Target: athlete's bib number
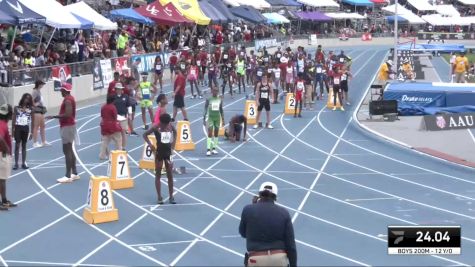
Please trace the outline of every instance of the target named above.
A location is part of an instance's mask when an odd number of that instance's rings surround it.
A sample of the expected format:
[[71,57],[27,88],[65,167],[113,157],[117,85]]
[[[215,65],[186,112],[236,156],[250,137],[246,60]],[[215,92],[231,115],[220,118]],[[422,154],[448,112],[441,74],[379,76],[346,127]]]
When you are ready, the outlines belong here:
[[262,75],[262,71],[257,71],[257,76],[261,77]]
[[223,59],[228,59],[228,55],[226,54],[224,54],[223,57]]
[[198,67],[199,66],[201,65],[201,61],[197,60],[199,61],[196,62]]
[[347,80],[347,76],[345,75],[344,74],[341,78],[342,81],[346,81]]
[[172,143],[171,142],[172,136],[171,132],[161,132],[161,143],[166,144]]
[[28,117],[26,115],[22,115],[18,118],[17,123],[18,125],[23,126],[27,126],[28,124]]
[[261,92],[261,98],[267,99],[269,95],[268,92]]
[[276,78],[280,78],[280,70],[276,70],[274,73],[275,77]]
[[181,69],[184,70],[186,66],[184,65],[186,64],[180,64]]
[[195,69],[191,69],[190,74],[193,76],[197,75],[196,74],[196,70]]
[[211,110],[214,111],[218,111],[219,109],[220,104],[217,102],[212,102],[211,105]]
[[297,89],[302,90],[304,89],[304,85],[303,82],[298,82],[297,85]]
[[98,212],[104,212],[109,211],[113,209],[112,205],[112,201],[110,199],[111,192],[110,185],[108,182],[102,181],[104,182],[101,182],[100,188],[98,191]]
[[162,70],[162,66],[160,65],[156,65],[156,69],[157,71],[161,71]]
[[287,68],[287,73],[291,74],[293,71],[293,69],[291,68]]
[[322,73],[322,68],[321,67],[317,67],[316,69],[316,73]]
[[143,99],[147,100],[150,99],[150,88],[142,88],[142,95]]
[[339,85],[340,83],[340,79],[338,78],[334,78],[334,83],[335,85]]

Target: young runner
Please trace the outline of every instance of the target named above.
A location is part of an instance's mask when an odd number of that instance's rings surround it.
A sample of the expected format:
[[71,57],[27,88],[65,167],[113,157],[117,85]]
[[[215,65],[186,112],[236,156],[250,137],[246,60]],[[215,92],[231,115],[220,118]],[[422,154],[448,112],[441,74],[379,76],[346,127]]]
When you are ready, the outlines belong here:
[[211,61],[208,66],[208,83],[210,87],[214,87],[212,86],[218,87],[217,74],[218,76],[218,68],[216,63],[216,59],[213,57]]
[[246,74],[245,65],[245,61],[243,56],[241,55],[240,55],[237,61],[236,65],[237,81],[238,81],[239,93],[241,93],[241,84],[243,87],[244,94],[246,92],[245,81],[245,72]]
[[175,51],[173,51],[172,54],[169,59],[169,63],[170,73],[171,80],[173,83],[175,76],[175,70],[177,66],[178,62],[178,57]]
[[277,61],[274,61],[272,71],[273,75],[274,89],[273,88],[274,95],[273,104],[278,104],[279,88],[279,86],[281,82],[281,70],[278,65]]
[[232,84],[232,77],[231,79],[232,71],[232,63],[226,60],[223,65],[221,69],[221,77],[223,81],[222,86],[222,96],[224,96],[226,84],[229,84],[229,92],[231,96],[232,97],[233,97]]
[[163,72],[164,66],[161,60],[161,58],[160,56],[156,56],[154,66],[154,84],[155,88],[157,86],[157,82],[159,82],[160,88],[160,93],[164,92],[163,91],[163,81],[162,83]]
[[146,117],[146,111],[147,109],[150,117],[150,121],[153,122],[153,101],[152,103],[153,96],[156,92],[156,88],[152,83],[147,80],[148,76],[148,72],[143,72],[141,73],[142,77],[142,82],[138,85],[139,91],[138,98],[140,99],[140,103],[142,115],[143,127],[145,130],[149,128],[148,127]]
[[257,129],[258,127],[262,127],[262,123],[260,121],[261,112],[265,107],[267,120],[266,127],[266,128],[271,129],[273,129],[273,126],[271,125],[270,112],[270,101],[273,97],[273,95],[272,84],[268,83],[267,75],[263,75],[262,77],[262,81],[257,84],[256,97],[258,100],[258,109],[256,119],[257,123],[258,124],[254,125],[254,129]]
[[341,88],[341,80],[342,72],[341,68],[338,68],[333,74],[332,78],[333,80],[333,103],[334,105],[333,110],[336,110],[336,101],[337,97],[338,97],[341,107],[340,106],[341,111],[344,111],[343,102],[341,94],[342,89]]
[[22,148],[21,152],[22,156],[22,169],[28,169],[26,162],[27,148],[26,146],[29,139],[31,139],[30,131],[30,124],[33,129],[33,120],[32,113],[33,103],[32,96],[28,93],[24,93],[18,105],[13,109],[12,128],[12,135],[15,140],[15,162],[13,170],[17,170],[20,151],[20,145]]
[[188,68],[188,76],[187,78],[190,84],[191,90],[192,98],[196,98],[196,94],[194,94],[194,85],[196,86],[196,90],[200,99],[202,99],[202,95],[199,88],[197,80],[198,80],[199,70],[198,66],[196,65],[196,61],[193,59],[191,62],[191,63]]
[[246,141],[247,125],[247,120],[246,116],[242,115],[235,115],[235,116],[231,118],[230,123],[229,121],[228,129],[225,130],[225,137],[227,138],[233,143],[236,141],[240,141],[241,133],[243,130],[243,141]]
[[154,125],[158,125],[160,122],[160,117],[162,114],[167,113],[166,109],[168,102],[168,100],[165,94],[161,94],[157,97],[156,102],[158,106],[158,107],[154,117],[153,123]]
[[11,137],[8,128],[8,122],[12,117],[13,110],[11,106],[7,104],[2,104],[0,107],[0,171],[0,188],[1,202],[0,209],[5,211],[12,207],[16,207],[17,205],[8,200],[6,193],[7,192],[6,185],[6,180],[10,177],[11,173],[11,165],[12,143]]
[[294,90],[293,86],[294,80],[294,68],[293,64],[291,60],[290,59],[287,63],[286,70],[286,92],[293,92]]
[[224,121],[223,104],[222,100],[218,95],[218,89],[215,87],[211,89],[213,95],[208,99],[206,100],[203,118],[203,123],[206,127],[206,121],[208,124],[207,153],[206,154],[208,157],[212,154],[218,154],[218,151],[216,149],[218,145],[218,137],[220,126],[223,125],[224,127]]
[[[161,192],[161,183],[160,181],[162,168],[165,164],[168,185],[169,197],[169,204],[176,204],[173,195],[173,163],[171,162],[172,148],[174,150],[177,133],[175,128],[171,123],[171,118],[169,114],[165,113],[160,116],[160,122],[157,126],[153,124],[151,128],[144,132],[143,137],[145,141],[155,155],[155,184],[158,200],[158,204],[164,204]],[[156,138],[156,144],[151,143],[148,136],[153,133]]]
[[302,117],[301,114],[302,108],[303,96],[305,92],[305,84],[304,73],[300,73],[299,72],[298,77],[295,83],[295,103],[294,118],[297,117],[297,109],[298,111],[298,117]]
[[346,101],[346,105],[350,105],[348,93],[349,87],[349,79],[353,78],[351,73],[346,66],[342,66],[342,72],[340,85],[344,95],[343,99]]
[[187,116],[187,112],[186,112],[184,99],[185,93],[186,79],[184,75],[182,73],[180,68],[179,67],[176,71],[176,77],[174,83],[174,88],[173,93],[174,97],[173,110],[173,116],[172,121],[175,121],[178,110],[179,108],[181,111],[185,121],[189,120],[188,119]]
[[315,69],[313,65],[313,61],[311,60],[310,60],[305,68],[304,76],[305,84],[305,93],[304,98],[305,104],[305,108],[309,110],[313,110],[313,105],[315,98],[315,94],[313,84],[312,86],[313,77],[315,77]]

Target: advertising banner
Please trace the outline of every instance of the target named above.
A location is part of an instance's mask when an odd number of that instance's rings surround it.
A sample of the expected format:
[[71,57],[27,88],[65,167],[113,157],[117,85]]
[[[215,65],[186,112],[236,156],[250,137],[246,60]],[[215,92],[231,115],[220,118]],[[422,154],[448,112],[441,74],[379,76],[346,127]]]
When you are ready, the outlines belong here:
[[52,67],[52,77],[54,84],[54,90],[58,92],[61,88],[61,84],[64,83],[68,83],[72,85],[72,79],[70,67],[66,65],[60,65],[62,66],[58,66]]
[[454,129],[466,129],[475,128],[475,113],[457,113],[453,114],[449,114],[431,115],[424,116],[424,121],[426,130],[431,131],[456,130]]
[[93,89],[95,90],[99,90],[104,88],[104,85],[102,73],[100,61],[96,59],[94,62],[93,69],[92,68],[93,78]]

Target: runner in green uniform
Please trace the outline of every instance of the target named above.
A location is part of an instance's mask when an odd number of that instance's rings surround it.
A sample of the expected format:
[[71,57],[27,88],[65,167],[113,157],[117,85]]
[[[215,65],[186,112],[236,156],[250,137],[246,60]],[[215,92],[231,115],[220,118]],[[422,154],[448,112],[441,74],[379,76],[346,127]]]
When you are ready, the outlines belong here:
[[241,93],[241,84],[243,87],[244,94],[246,92],[245,85],[245,71],[246,73],[245,66],[245,61],[243,56],[241,55],[240,55],[237,61],[236,66],[237,79],[238,81],[239,93]]
[[149,114],[151,123],[153,123],[153,104],[152,100],[157,90],[156,91],[156,86],[147,80],[148,76],[148,72],[144,72],[140,75],[142,75],[142,81],[138,86],[138,92],[139,92],[138,96],[140,99],[140,103],[142,114],[143,126],[146,131],[148,127],[146,119],[146,110],[147,108]]
[[206,121],[208,121],[208,130],[207,147],[207,151],[206,155],[209,156],[212,154],[216,154],[218,153],[216,149],[218,144],[218,136],[221,123],[224,127],[224,118],[222,100],[218,95],[218,88],[214,87],[210,90],[212,91],[212,96],[206,100],[204,113],[203,120],[204,125],[206,126]]

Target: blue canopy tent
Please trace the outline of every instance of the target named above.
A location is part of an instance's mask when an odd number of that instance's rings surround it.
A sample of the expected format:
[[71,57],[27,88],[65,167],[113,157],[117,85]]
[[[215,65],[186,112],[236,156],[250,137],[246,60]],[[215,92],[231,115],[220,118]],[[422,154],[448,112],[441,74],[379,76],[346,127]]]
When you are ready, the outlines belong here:
[[276,13],[262,13],[263,16],[267,18],[267,22],[270,24],[279,24],[290,23],[290,21],[288,19],[281,15]]
[[242,6],[234,7],[230,8],[230,10],[234,15],[252,23],[256,24],[261,23],[265,23],[267,22],[267,18],[265,17],[257,10],[254,7],[250,6],[240,5]]
[[15,24],[15,20],[16,21],[14,17],[7,14],[1,10],[0,11],[0,24],[8,24],[12,25]]
[[[409,21],[403,17],[399,16],[397,16],[398,23],[406,23]],[[395,17],[394,15],[390,16],[386,16],[386,18],[389,24],[390,23],[394,23]]]
[[206,1],[210,4],[218,11],[228,19],[228,21],[237,21],[238,19],[229,9],[223,2],[222,0],[208,0]]
[[199,1],[199,5],[201,9],[206,16],[210,18],[213,23],[223,23],[229,21],[229,19],[206,0],[201,0],[203,1]]
[[349,4],[353,6],[372,6],[375,4],[372,1],[368,0],[342,0],[343,3]]
[[0,1],[0,10],[6,14],[14,19],[14,23],[12,24],[17,26],[23,24],[43,24],[46,22],[46,18],[44,16],[40,15],[24,5],[18,1],[14,0],[10,0],[8,1]]
[[137,12],[134,10],[130,8],[126,8],[124,9],[120,9],[112,10],[110,13],[110,18],[113,19],[123,19],[133,21],[135,22],[150,25],[155,23],[150,19],[141,15]]

